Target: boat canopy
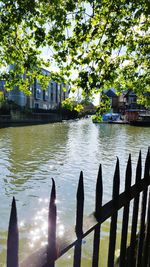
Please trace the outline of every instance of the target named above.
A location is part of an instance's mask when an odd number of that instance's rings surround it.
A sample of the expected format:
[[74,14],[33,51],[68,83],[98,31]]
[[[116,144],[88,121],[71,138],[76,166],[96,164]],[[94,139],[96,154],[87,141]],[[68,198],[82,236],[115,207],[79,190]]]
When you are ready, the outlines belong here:
[[118,113],[107,113],[102,116],[104,122],[105,121],[115,121],[120,119],[120,114]]

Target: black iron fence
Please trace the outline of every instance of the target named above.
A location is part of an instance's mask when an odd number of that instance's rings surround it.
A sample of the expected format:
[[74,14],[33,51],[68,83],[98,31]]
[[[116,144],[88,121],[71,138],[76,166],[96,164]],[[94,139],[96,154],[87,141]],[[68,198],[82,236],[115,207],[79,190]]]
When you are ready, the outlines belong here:
[[[84,226],[84,187],[83,174],[81,171],[77,192],[76,223],[74,231],[74,239],[72,242],[68,240],[63,241],[56,237],[57,228],[56,225],[57,215],[55,182],[52,178],[52,186],[48,218],[48,245],[32,254],[23,262],[19,265],[18,258],[18,249],[19,245],[18,230],[16,205],[14,197],[13,199],[8,232],[7,253],[7,267],[55,267],[55,261],[70,249],[74,247],[74,252],[73,267],[80,267],[82,260],[82,240],[92,232],[94,232],[93,244],[92,267],[102,266],[99,257],[101,237],[101,224],[109,218],[111,218],[110,226],[109,243],[107,266],[109,267],[113,267],[115,263],[115,253],[117,229],[117,223],[118,211],[123,208],[122,230],[120,248],[120,255],[118,259],[118,266],[122,267],[127,266],[136,267],[142,267],[150,266],[150,197],[149,193],[150,177],[150,152],[148,148],[148,151],[145,162],[144,172],[144,176],[142,179],[142,166],[141,153],[140,151],[136,171],[136,175],[135,182],[132,186],[132,168],[131,155],[129,155],[126,169],[125,182],[125,187],[124,192],[119,193],[120,187],[120,180],[119,159],[117,159],[114,176],[113,185],[112,200],[102,206],[103,194],[102,169],[101,164],[100,166],[97,179],[95,203],[95,210],[92,216],[95,220],[96,223],[90,222]],[[128,245],[127,244],[129,225],[129,211],[131,200],[133,200],[132,220],[130,237],[130,241]],[[140,195],[142,200],[140,206]]]

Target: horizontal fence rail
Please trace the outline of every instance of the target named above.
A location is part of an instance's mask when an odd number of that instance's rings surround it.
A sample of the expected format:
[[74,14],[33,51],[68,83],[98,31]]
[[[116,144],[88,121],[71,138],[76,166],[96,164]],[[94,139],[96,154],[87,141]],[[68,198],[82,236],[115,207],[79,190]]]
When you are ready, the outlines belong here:
[[[102,206],[103,194],[102,165],[100,165],[96,184],[95,207],[95,211],[86,219],[84,219],[84,181],[82,171],[80,174],[77,195],[76,221],[75,228],[70,229],[65,235],[66,236],[65,240],[58,237],[56,237],[57,229],[56,223],[57,219],[56,192],[55,183],[52,178],[52,185],[49,208],[48,219],[48,232],[47,245],[29,256],[29,257],[19,264],[18,259],[19,239],[17,213],[15,198],[13,198],[9,224],[7,246],[7,267],[55,267],[55,261],[70,249],[74,247],[74,252],[73,267],[80,267],[82,260],[82,240],[91,233],[94,232],[93,243],[92,267],[102,266],[99,258],[100,248],[100,244],[101,224],[109,218],[110,218],[110,227],[108,253],[107,267],[111,267],[115,266],[115,254],[117,230],[117,225],[118,211],[123,207],[123,213],[121,237],[120,250],[120,254],[117,265],[121,267],[128,266],[145,267],[150,265],[150,197],[149,193],[150,177],[150,151],[148,148],[144,170],[144,176],[142,179],[142,163],[141,153],[140,151],[136,169],[135,183],[132,186],[132,166],[131,155],[129,155],[126,169],[125,180],[125,187],[124,192],[120,193],[120,168],[119,159],[117,158],[113,182],[112,200]],[[129,213],[131,200],[133,200],[132,222],[129,246],[128,247],[127,242],[129,227]],[[138,220],[140,207],[140,195],[142,195],[142,201],[140,215],[140,220]],[[140,224],[139,231],[138,230],[138,223]],[[72,233],[70,238],[70,232]]]

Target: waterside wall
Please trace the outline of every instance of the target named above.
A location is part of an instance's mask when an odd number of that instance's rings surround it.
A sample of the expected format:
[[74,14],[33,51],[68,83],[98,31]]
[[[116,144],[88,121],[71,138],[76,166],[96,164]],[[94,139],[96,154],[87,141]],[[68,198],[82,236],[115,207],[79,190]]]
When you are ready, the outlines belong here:
[[57,122],[61,122],[62,120],[62,115],[59,113],[33,113],[35,112],[29,113],[25,113],[18,111],[11,111],[9,115],[0,115],[0,126],[2,127],[6,125],[8,126],[14,124],[37,124],[46,123]]

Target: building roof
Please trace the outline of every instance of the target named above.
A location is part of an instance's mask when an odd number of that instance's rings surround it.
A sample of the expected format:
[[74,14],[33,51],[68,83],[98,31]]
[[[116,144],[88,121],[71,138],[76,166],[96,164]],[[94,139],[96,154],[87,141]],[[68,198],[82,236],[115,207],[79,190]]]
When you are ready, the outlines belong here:
[[130,89],[128,90],[124,93],[124,95],[125,97],[132,96],[132,97],[136,96],[135,92]]
[[116,92],[115,94],[114,89],[110,89],[105,92],[105,93],[108,97],[112,98],[113,97],[117,97]]

